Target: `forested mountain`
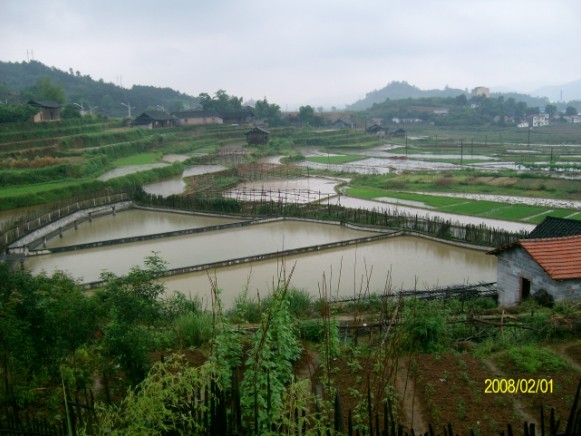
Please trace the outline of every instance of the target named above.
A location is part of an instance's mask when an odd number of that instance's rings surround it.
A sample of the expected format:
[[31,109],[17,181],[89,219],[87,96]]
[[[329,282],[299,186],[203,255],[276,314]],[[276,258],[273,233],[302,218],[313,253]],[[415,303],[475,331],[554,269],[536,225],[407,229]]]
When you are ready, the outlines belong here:
[[[404,81],[400,82],[394,81],[385,86],[384,88],[367,93],[365,98],[354,103],[348,106],[346,110],[364,110],[372,108],[375,104],[379,104],[383,103],[387,100],[419,99],[428,98],[441,98],[456,97],[464,94],[469,99],[471,95],[471,90],[464,90],[446,87],[442,90],[435,89],[429,90],[423,90]],[[530,106],[538,106],[543,107],[550,102],[546,97],[534,97],[524,94],[510,92],[508,93],[492,93],[490,97],[503,97],[507,99],[511,98],[518,102],[523,102]]]
[[365,98],[347,106],[347,110],[364,110],[370,108],[376,103],[383,103],[386,99],[395,100],[413,98],[411,99],[437,97],[455,97],[462,94],[466,94],[467,91],[447,87],[443,90],[423,90],[404,81],[400,82],[394,81],[385,86],[384,88],[367,93]]
[[111,83],[106,83],[101,79],[95,80],[89,75],[83,75],[78,71],[70,70],[66,72],[53,67],[49,67],[36,61],[18,63],[6,62],[0,62],[0,100],[5,103],[25,103],[29,98],[34,98],[33,89],[41,80],[48,78],[55,85],[62,87],[65,98],[65,103],[82,105],[86,110],[95,109],[103,112],[111,116],[120,117],[127,116],[129,110],[123,104],[132,106],[132,116],[150,108],[161,106],[169,111],[182,110],[191,106],[197,106],[198,99],[170,88],[162,88],[134,85],[130,90]]

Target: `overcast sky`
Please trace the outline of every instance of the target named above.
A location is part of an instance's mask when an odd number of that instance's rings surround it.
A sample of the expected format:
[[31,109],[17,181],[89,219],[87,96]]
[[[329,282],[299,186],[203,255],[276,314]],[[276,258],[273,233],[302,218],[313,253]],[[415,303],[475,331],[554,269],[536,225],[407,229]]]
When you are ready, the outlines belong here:
[[223,89],[246,100],[266,98],[285,109],[304,104],[340,108],[393,81],[406,81],[423,89],[450,87],[471,89],[477,86],[510,87],[519,91],[530,91],[540,86],[568,83],[581,78],[581,0],[575,0],[291,0],[131,0],[0,0],[0,61],[24,61],[30,58],[66,71],[70,68],[98,79],[130,87],[134,84],[168,87],[193,95]]

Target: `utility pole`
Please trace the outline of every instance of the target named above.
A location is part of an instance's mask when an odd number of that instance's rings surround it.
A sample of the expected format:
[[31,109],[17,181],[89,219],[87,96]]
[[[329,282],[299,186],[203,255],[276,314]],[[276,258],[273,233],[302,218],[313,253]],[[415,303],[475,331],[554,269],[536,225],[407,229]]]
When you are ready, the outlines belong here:
[[132,117],[131,110],[136,108],[134,107],[132,107],[129,102],[127,104],[123,103],[120,104],[126,107],[127,107],[128,111],[128,118],[130,118]]
[[474,146],[474,137],[472,137],[471,142],[471,159],[474,160],[473,148]]
[[461,138],[461,161],[460,165],[463,166],[463,141]]
[[408,155],[408,141],[407,132],[405,135],[405,143],[406,159]]

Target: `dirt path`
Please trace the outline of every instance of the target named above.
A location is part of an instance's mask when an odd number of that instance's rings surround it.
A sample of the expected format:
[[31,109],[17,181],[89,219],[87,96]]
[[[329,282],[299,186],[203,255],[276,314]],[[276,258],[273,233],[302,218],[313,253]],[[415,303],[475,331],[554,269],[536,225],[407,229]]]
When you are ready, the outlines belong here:
[[570,348],[577,347],[581,346],[581,340],[577,340],[579,341],[568,342],[560,344],[557,344],[552,347],[551,346],[552,350],[559,354],[559,356],[569,363],[574,369],[581,372],[581,356],[578,356],[577,360],[571,358],[567,352]]
[[[530,423],[537,422],[537,419],[529,413],[526,410],[524,406],[517,398],[513,398],[512,403],[514,408],[514,412],[520,416],[525,421]],[[491,359],[483,359],[483,362],[488,369],[493,373],[496,378],[503,378],[505,379],[510,378],[501,370],[498,367]]]
[[417,393],[413,377],[409,370],[409,362],[408,358],[403,358],[399,360],[399,367],[397,371],[396,384],[396,391],[401,394],[402,398],[403,416],[400,418],[400,422],[407,424],[416,431],[422,431],[428,428],[428,423],[422,406],[419,400],[419,395],[422,393]]

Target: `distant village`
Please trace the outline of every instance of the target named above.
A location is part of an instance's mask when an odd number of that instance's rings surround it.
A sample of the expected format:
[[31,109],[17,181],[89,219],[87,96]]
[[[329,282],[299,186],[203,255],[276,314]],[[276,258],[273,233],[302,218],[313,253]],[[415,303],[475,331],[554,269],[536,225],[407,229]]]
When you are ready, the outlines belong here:
[[[128,124],[135,127],[151,129],[220,124],[229,125],[248,125],[264,128],[268,127],[268,121],[255,117],[253,102],[249,102],[238,110],[219,112],[194,109],[172,112],[164,110],[146,110],[135,117],[128,118]],[[406,109],[406,114],[416,114],[416,116],[396,116],[390,117],[372,116],[362,126],[360,118],[348,112],[327,112],[317,114],[318,125],[338,129],[363,129],[370,134],[399,137],[405,136],[405,130],[399,126],[413,124],[434,123],[433,119],[449,117],[450,107],[415,104],[410,104]],[[544,108],[538,108],[538,113],[534,113],[518,118],[511,115],[496,115],[492,121],[507,126],[511,125],[520,128],[538,128],[554,124],[581,124],[581,117],[576,110],[560,113],[556,111],[547,112]],[[63,105],[51,100],[31,100],[27,103],[39,111],[31,118],[35,122],[53,121],[60,120]],[[471,93],[471,99],[467,102],[472,110],[477,110],[483,100],[490,98],[490,89],[486,87],[475,87]],[[304,123],[297,112],[285,112],[281,115],[286,125],[302,127]]]

